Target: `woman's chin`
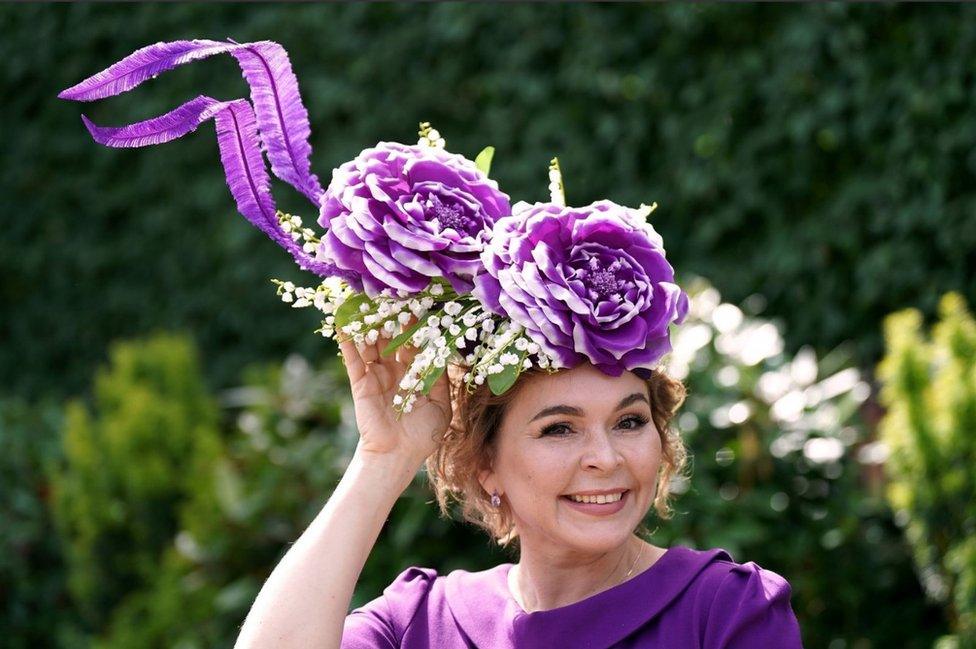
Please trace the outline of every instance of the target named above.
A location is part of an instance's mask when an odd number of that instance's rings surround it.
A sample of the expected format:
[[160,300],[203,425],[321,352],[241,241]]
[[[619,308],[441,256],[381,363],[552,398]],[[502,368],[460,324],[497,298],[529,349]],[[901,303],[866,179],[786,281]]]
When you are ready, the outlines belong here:
[[580,529],[567,534],[565,529],[561,535],[565,547],[570,548],[581,554],[592,555],[603,554],[617,549],[626,543],[633,536],[634,526],[627,525],[616,529]]

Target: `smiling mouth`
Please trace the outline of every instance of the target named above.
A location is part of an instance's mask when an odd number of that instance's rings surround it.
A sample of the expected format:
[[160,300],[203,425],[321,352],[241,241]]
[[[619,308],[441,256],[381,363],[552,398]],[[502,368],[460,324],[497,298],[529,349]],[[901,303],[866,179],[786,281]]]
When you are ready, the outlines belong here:
[[572,494],[561,497],[576,503],[587,504],[609,505],[619,502],[628,490],[605,494],[593,495],[580,495]]

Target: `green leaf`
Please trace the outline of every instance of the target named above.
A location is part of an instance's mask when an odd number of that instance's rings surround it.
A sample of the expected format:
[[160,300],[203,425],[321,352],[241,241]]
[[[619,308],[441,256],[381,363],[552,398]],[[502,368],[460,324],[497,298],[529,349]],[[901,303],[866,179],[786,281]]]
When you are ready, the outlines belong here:
[[479,153],[475,160],[476,167],[488,177],[491,165],[495,148],[491,146],[487,146]]
[[491,374],[488,377],[489,386],[493,394],[500,395],[509,389],[515,382],[519,373],[520,364],[515,365],[506,365],[501,373]]
[[392,354],[401,346],[408,341],[417,330],[424,324],[425,320],[418,320],[418,321],[393,338],[389,342],[382,352],[381,356],[388,356]]
[[443,375],[446,370],[446,363],[444,367],[436,367],[424,378],[422,392],[425,396],[429,394],[434,384],[441,375]]
[[365,293],[358,293],[351,296],[336,309],[335,314],[335,328],[337,331],[351,322],[360,314],[359,310],[361,305],[366,304],[372,306],[372,302]]

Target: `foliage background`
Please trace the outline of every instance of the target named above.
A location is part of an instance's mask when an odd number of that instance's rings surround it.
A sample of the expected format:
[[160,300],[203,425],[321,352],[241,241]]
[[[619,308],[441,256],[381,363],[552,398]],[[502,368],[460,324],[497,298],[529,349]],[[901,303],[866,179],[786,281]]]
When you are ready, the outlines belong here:
[[[870,375],[882,352],[881,320],[891,311],[914,306],[931,319],[940,295],[954,289],[976,304],[975,116],[976,7],[949,5],[505,5],[478,4],[352,5],[0,5],[0,118],[6,129],[0,159],[4,232],[0,239],[0,443],[0,504],[10,525],[3,542],[16,551],[0,573],[0,613],[24,645],[37,646],[60,624],[59,644],[84,643],[96,618],[81,617],[62,565],[72,539],[54,532],[49,477],[64,469],[62,403],[70,397],[94,405],[94,371],[108,362],[110,344],[161,329],[185,331],[201,355],[201,384],[212,395],[256,380],[259,375],[295,351],[327,373],[334,351],[311,332],[319,324],[312,313],[282,310],[268,278],[304,279],[283,253],[237,215],[223,179],[211,126],[161,148],[117,151],[93,145],[77,117],[82,110],[100,124],[126,123],[158,114],[199,93],[234,99],[247,91],[230,57],[187,65],[122,97],[84,106],[56,100],[56,93],[151,41],[198,37],[280,41],[289,51],[312,122],[313,169],[326,181],[332,168],[379,140],[412,140],[418,121],[432,121],[452,150],[472,156],[489,143],[497,148],[492,174],[516,199],[544,199],[548,159],[559,154],[570,201],[581,205],[604,196],[627,204],[658,201],[654,221],[680,274],[707,276],[724,297],[782,323],[787,357],[808,345],[820,357],[848,340],[851,363]],[[744,549],[782,540],[783,550],[758,556],[817,594],[842,592],[847,612],[877,605],[881,592],[912,609],[858,628],[848,616],[838,636],[827,628],[846,614],[798,610],[811,646],[882,646],[892,628],[923,646],[943,629],[914,582],[909,557],[887,511],[858,474],[844,474],[852,518],[836,510],[863,556],[888,567],[863,574],[880,580],[862,588],[817,549],[829,530],[795,520],[796,538],[775,536],[776,526],[759,528]],[[367,570],[363,595],[375,591],[407,561],[498,561],[478,537],[433,523],[419,493],[387,532],[398,552]],[[240,450],[233,406],[221,409],[224,450],[254,483],[264,464]],[[162,582],[127,609],[131,621],[169,592]],[[309,218],[314,213],[285,187],[275,187],[279,205]],[[325,495],[332,472],[310,479],[307,508]],[[271,539],[252,566],[269,566],[288,536]],[[789,557],[808,556],[825,570],[800,573],[787,570]],[[438,538],[422,556],[405,554],[425,529]],[[717,494],[705,491],[695,506],[721,508]],[[757,512],[744,507],[741,519],[714,524],[747,526]],[[190,530],[202,519],[186,512],[172,519]],[[260,575],[259,569],[236,595],[242,601]],[[286,532],[295,531],[303,514],[294,512]],[[228,619],[240,610],[231,590]],[[243,564],[230,562],[221,569],[231,576]],[[869,514],[882,532],[861,525]],[[878,415],[867,402],[868,425]]]

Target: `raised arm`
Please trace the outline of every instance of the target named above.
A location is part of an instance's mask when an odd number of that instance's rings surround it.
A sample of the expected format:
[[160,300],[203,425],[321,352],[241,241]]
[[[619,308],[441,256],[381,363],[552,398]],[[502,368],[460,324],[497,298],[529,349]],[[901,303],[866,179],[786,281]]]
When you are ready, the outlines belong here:
[[340,345],[352,389],[360,438],[352,461],[326,505],[280,561],[260,591],[244,623],[235,648],[339,648],[343,626],[358,577],[392,507],[450,423],[451,409],[446,373],[437,381],[428,399],[420,398],[412,410],[396,420],[391,403],[412,353],[402,350],[394,356],[382,357],[376,344],[359,349],[350,340]]

